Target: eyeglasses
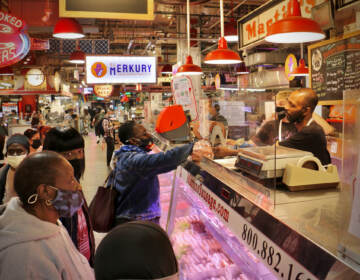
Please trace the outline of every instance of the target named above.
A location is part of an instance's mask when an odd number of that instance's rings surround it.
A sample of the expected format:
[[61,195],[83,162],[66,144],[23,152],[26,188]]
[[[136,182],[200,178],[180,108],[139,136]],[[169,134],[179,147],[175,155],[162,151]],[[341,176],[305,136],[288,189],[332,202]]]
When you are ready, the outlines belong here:
[[14,156],[16,156],[25,155],[27,152],[21,149],[12,149],[7,151],[7,155]]

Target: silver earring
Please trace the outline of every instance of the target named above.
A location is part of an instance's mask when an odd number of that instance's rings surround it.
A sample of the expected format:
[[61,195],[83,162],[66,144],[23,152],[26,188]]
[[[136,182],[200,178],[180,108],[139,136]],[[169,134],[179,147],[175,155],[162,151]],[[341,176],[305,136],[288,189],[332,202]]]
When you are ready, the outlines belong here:
[[51,206],[52,204],[50,200],[45,200],[45,203],[47,206]]
[[31,205],[36,203],[38,198],[38,194],[33,194],[30,196],[29,197],[27,201],[27,203]]

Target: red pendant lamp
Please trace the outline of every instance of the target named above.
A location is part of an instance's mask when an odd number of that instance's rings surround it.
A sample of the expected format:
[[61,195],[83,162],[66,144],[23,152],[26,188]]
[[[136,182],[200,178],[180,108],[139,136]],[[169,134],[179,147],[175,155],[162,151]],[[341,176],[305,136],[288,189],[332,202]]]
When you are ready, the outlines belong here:
[[237,42],[238,40],[238,36],[237,32],[236,23],[233,17],[230,21],[231,22],[226,23],[224,27],[224,38],[225,38],[227,42]]
[[223,0],[220,0],[220,14],[221,18],[220,22],[221,24],[221,36],[218,42],[218,49],[215,50],[207,54],[204,60],[205,63],[210,64],[236,64],[241,62],[242,61],[238,53],[227,48],[227,43],[225,38],[224,37],[224,26],[223,5]]
[[292,76],[309,76],[309,71],[308,67],[305,66],[305,62],[304,59],[300,59],[299,62],[299,64],[297,68],[292,71],[289,75]]
[[298,0],[290,0],[290,9],[286,17],[276,22],[271,25],[265,38],[266,41],[274,43],[299,43],[310,42],[324,39],[325,35],[322,31],[318,23],[311,19],[302,17],[300,7]]
[[235,72],[237,75],[248,74],[249,72],[249,71],[244,62],[242,62],[235,67]]
[[172,66],[170,64],[166,64],[162,67],[161,72],[163,74],[172,74]]
[[199,75],[203,74],[201,67],[197,65],[193,64],[193,62],[192,58],[190,54],[190,0],[187,0],[187,37],[188,51],[188,55],[186,58],[185,64],[184,64],[178,68],[176,75],[178,76],[185,75]]
[[75,50],[71,55],[69,61],[70,63],[79,64],[84,64],[85,62],[85,53],[79,49]]
[[62,18],[57,21],[57,22],[54,28],[53,34],[53,38],[54,37],[62,39],[77,39],[82,38],[86,35],[83,34],[83,30],[81,26],[75,19],[69,18]]

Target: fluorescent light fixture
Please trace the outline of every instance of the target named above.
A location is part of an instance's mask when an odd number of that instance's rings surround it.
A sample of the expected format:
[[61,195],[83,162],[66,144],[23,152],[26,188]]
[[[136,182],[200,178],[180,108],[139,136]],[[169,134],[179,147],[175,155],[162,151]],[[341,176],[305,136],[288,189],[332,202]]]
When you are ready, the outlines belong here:
[[223,37],[225,38],[227,42],[237,42],[238,40],[238,36],[236,35],[230,35]]

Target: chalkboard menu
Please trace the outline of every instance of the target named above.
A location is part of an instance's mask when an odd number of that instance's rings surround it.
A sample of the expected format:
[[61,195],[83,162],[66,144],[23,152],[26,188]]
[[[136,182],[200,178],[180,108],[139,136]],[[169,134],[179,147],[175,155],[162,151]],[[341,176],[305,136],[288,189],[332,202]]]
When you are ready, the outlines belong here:
[[349,89],[360,89],[360,33],[358,32],[350,37],[342,38],[320,43],[309,47],[309,60],[311,63],[311,70],[310,75],[311,87],[318,95],[320,100],[342,100],[343,96],[343,91]]

